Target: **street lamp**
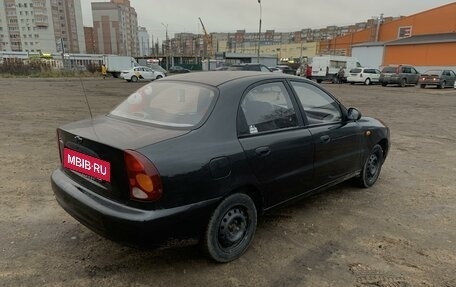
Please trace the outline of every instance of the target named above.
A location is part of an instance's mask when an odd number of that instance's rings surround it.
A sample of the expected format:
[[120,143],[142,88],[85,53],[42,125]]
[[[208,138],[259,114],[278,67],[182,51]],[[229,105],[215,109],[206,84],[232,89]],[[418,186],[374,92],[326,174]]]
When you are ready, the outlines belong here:
[[168,29],[168,24],[160,23],[165,27],[166,35],[166,46],[165,44],[166,50],[166,70],[169,70],[169,46]]
[[259,63],[260,53],[260,45],[261,33],[262,17],[262,11],[261,0],[258,0],[259,6],[260,6],[260,10],[259,27],[258,44],[257,59],[257,63]]

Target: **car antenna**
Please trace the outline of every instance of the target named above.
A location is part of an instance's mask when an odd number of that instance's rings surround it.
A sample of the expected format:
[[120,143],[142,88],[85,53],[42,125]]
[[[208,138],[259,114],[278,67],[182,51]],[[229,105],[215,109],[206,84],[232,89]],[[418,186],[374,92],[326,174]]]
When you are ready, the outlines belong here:
[[85,97],[86,103],[88,107],[91,119],[93,118],[93,117],[90,105],[88,99],[87,95],[86,90],[81,77],[79,77],[81,84],[83,92]]

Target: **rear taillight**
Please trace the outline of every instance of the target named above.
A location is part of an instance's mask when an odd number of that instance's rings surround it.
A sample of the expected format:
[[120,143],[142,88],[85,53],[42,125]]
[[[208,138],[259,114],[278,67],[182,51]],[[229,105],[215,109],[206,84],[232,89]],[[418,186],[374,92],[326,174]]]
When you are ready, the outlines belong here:
[[125,164],[129,180],[130,192],[130,198],[134,200],[147,201],[155,201],[161,198],[163,191],[161,179],[158,171],[151,161],[141,154],[135,151],[129,150],[124,151]]
[[59,129],[56,130],[57,134],[57,139],[59,154],[59,156],[61,164],[63,163],[63,152],[64,146],[63,139],[61,137]]

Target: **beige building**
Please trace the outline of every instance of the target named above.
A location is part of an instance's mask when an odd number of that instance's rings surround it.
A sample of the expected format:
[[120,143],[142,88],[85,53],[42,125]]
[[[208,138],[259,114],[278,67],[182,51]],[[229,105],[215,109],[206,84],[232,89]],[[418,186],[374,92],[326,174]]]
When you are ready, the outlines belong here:
[[[309,42],[305,43],[294,43],[286,44],[264,45],[260,46],[260,55],[277,55],[278,60],[289,61],[293,61],[293,59],[309,59],[313,57],[317,54],[318,48],[318,42]],[[253,54],[257,54],[258,51],[257,46],[252,46],[248,47],[238,47],[237,51],[238,53]],[[227,41],[219,41],[218,44],[219,52],[229,52],[229,49]]]
[[95,48],[95,53],[106,54],[110,54],[130,56],[138,56],[139,52],[138,29],[137,13],[133,7],[131,7],[129,0],[111,0],[111,2],[92,2],[93,29]]
[[63,45],[65,52],[72,53],[85,53],[85,44],[82,17],[82,13],[80,0],[69,0],[63,1],[59,0],[4,0],[0,2],[0,51],[15,51],[51,53],[61,52]]

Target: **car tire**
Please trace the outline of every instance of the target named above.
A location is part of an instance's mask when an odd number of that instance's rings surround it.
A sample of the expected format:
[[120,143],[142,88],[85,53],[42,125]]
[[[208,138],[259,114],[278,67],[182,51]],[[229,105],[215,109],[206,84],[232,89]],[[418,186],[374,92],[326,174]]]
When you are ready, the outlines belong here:
[[162,78],[161,74],[160,76],[159,74],[156,78],[157,80]]
[[437,86],[439,89],[442,89],[446,87],[446,81],[443,81],[442,84]]
[[131,77],[131,82],[137,82],[138,81],[138,77],[134,76]]
[[383,155],[383,150],[380,145],[376,144],[372,149],[363,166],[363,168],[358,179],[358,182],[361,187],[368,188],[374,185],[378,178],[380,174],[384,158]]
[[427,86],[425,84],[421,84],[420,87],[421,88],[423,89]]
[[316,80],[318,84],[322,83],[322,80],[320,79],[318,79]]
[[240,257],[249,247],[255,233],[257,222],[257,211],[253,201],[247,194],[237,193],[226,197],[218,206],[213,213],[208,223],[202,242],[202,247],[205,254],[210,258],[218,262],[223,263],[232,261]]
[[370,85],[371,83],[371,82],[370,78],[367,78],[364,83],[366,84],[364,85]]
[[384,87],[388,86],[387,85],[387,83],[382,83],[381,85]]
[[399,85],[401,86],[399,87],[405,87],[407,84],[407,80],[404,78],[402,78]]

